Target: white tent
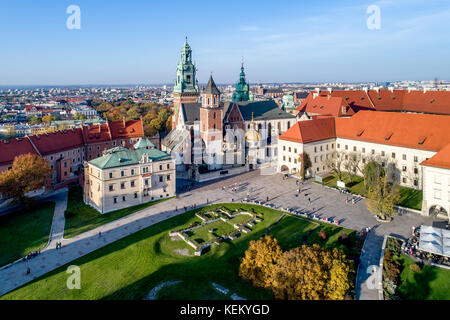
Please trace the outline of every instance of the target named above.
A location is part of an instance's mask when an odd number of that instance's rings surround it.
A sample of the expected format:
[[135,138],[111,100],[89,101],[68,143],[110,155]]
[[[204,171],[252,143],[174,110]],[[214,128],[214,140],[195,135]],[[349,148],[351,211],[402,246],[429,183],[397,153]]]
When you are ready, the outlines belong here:
[[423,251],[429,252],[435,254],[446,256],[450,256],[450,231],[443,229],[433,227],[429,226],[421,226],[420,230],[419,249]]

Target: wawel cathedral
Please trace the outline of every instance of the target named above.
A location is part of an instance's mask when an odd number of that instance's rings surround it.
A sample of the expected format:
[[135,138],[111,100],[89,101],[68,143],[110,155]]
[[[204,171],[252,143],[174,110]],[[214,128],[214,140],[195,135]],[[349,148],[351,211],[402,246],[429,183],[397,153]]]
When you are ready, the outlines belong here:
[[174,111],[172,130],[162,141],[162,149],[168,152],[176,159],[177,169],[177,175],[200,180],[200,175],[210,175],[217,171],[223,174],[231,174],[271,165],[276,165],[278,136],[288,130],[296,121],[296,117],[280,109],[274,101],[254,101],[245,75],[243,63],[241,68],[240,77],[231,101],[222,101],[220,92],[211,75],[205,88],[200,91],[196,74],[196,67],[192,59],[192,51],[187,40],[181,50],[181,59],[177,67],[177,74],[174,89]]

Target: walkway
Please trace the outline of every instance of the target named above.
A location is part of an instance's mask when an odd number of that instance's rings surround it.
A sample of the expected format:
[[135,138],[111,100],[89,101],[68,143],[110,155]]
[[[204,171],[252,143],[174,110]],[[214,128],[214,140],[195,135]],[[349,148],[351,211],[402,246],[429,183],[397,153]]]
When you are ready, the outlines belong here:
[[68,189],[66,188],[62,192],[55,195],[47,199],[50,201],[55,201],[55,212],[53,218],[51,230],[49,240],[48,247],[55,247],[57,242],[62,241],[64,232],[65,224],[65,217],[64,213],[67,208],[68,198]]
[[377,275],[373,270],[375,270],[370,266],[379,266],[379,264],[384,236],[377,235],[375,230],[371,230],[367,236],[361,253],[360,262],[358,269],[356,283],[356,298],[359,300],[380,300],[379,292],[378,288],[379,282]]
[[[43,250],[40,255],[26,263],[18,263],[6,269],[0,270],[0,296],[78,258],[145,228],[179,214],[185,213],[184,206],[188,208],[195,203],[198,207],[213,203],[239,202],[247,196],[264,201],[269,197],[271,203],[278,207],[303,208],[316,211],[317,215],[325,217],[339,219],[343,227],[358,230],[368,227],[373,227],[378,224],[368,211],[363,201],[354,204],[346,203],[346,196],[334,190],[330,190],[311,182],[306,183],[302,192],[298,195],[295,179],[283,180],[280,174],[268,176],[261,175],[259,171],[255,171],[215,182],[204,183],[193,190],[186,192],[178,197],[159,203],[140,211],[79,235],[73,238],[62,240],[63,249],[56,250],[54,243],[62,234],[63,210],[59,210],[58,217],[52,227],[52,245]],[[407,237],[412,225],[431,224],[432,219],[412,214],[407,214],[395,218],[393,223],[377,228],[381,235],[391,233],[402,236]],[[237,186],[237,192],[231,192],[230,185]],[[31,275],[26,275],[27,265],[31,270]],[[311,205],[307,199],[311,198]]]

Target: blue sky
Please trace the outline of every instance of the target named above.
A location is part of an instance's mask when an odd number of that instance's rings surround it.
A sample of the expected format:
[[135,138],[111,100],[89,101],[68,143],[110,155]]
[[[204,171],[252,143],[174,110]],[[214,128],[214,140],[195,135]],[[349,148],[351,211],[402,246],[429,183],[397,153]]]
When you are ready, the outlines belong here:
[[[37,1],[11,0],[0,0],[0,85],[139,84],[172,83],[175,78],[175,71],[184,37],[188,36],[199,71],[198,76],[200,82],[206,82],[211,71],[217,83],[232,83],[238,80],[240,61],[244,57],[249,82],[335,82],[413,80],[450,79],[450,0],[420,0],[340,1],[330,0],[312,1],[290,0],[164,1],[112,0],[108,1],[88,0],[41,0]],[[81,8],[81,30],[66,29],[67,7],[74,4]],[[372,4],[379,5],[381,12],[381,30],[369,30],[365,24],[369,16],[365,10]]]

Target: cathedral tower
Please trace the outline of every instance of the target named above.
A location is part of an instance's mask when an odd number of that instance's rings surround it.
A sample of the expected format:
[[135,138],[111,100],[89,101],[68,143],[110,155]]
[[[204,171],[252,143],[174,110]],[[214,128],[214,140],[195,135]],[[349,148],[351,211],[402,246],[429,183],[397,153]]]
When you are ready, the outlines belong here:
[[241,68],[240,79],[235,88],[235,92],[232,97],[232,101],[235,102],[248,101],[250,100],[249,93],[249,85],[246,80],[244,69],[244,62],[242,62]]
[[208,83],[202,95],[202,105],[200,109],[200,124],[201,136],[209,159],[207,161],[210,163],[214,163],[216,164],[209,167],[211,168],[217,168],[221,166],[222,162],[223,121],[223,109],[220,104],[220,93],[211,75],[208,82]]
[[178,64],[177,69],[177,77],[175,82],[173,94],[174,94],[174,116],[172,120],[172,128],[174,129],[178,121],[178,117],[181,104],[186,103],[194,103],[198,102],[199,95],[198,82],[196,76],[196,67],[192,60],[192,51],[187,41],[187,36],[186,38],[185,43],[181,50],[181,60]]

